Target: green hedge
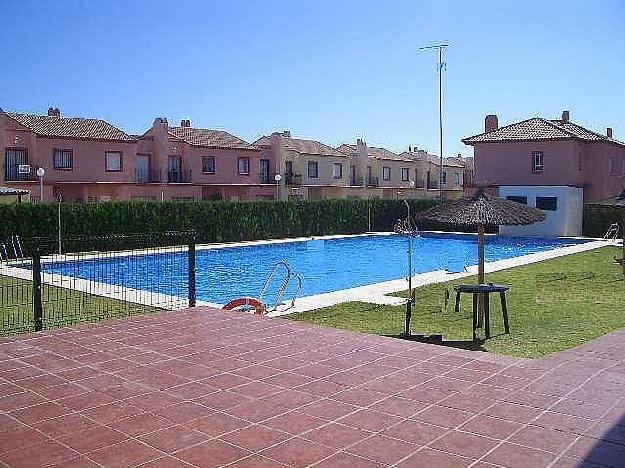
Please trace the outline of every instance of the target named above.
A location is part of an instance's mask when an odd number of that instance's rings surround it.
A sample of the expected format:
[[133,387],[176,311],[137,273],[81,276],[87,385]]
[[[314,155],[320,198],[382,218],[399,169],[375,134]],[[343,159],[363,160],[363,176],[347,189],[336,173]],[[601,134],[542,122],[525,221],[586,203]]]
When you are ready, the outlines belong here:
[[[117,202],[86,204],[62,203],[61,208],[62,230],[64,236],[98,236],[186,230],[194,229],[197,233],[198,242],[203,243],[321,235],[360,233],[368,230],[369,210],[371,217],[371,229],[378,231],[392,230],[396,219],[406,217],[406,208],[402,200],[340,200],[293,201],[279,202],[266,201],[244,202],[213,201],[195,202]],[[23,204],[0,205],[0,239],[6,239],[15,233],[26,239],[34,237],[46,237],[55,238],[57,234],[57,204]],[[410,200],[412,214],[435,204],[430,200]],[[427,229],[434,226],[420,226]]]
[[623,222],[624,210],[614,207],[587,204],[584,208],[583,231],[583,235],[591,237],[603,237],[603,236],[608,228],[612,223],[617,222],[622,225]]

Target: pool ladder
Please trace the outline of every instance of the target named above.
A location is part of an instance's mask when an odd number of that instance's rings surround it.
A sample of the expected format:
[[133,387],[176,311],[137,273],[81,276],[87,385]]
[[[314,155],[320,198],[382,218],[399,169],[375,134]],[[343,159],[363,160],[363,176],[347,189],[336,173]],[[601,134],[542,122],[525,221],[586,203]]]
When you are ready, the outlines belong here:
[[613,240],[617,239],[620,229],[619,224],[617,223],[612,223],[609,227],[604,235],[604,239],[609,240]]
[[288,308],[293,307],[297,296],[302,287],[302,277],[297,273],[293,273],[289,265],[286,261],[278,261],[273,267],[266,278],[257,296],[259,300],[263,301],[263,295],[266,293],[269,286],[280,269],[284,275],[276,296],[273,306],[267,308],[268,311],[276,310],[278,306],[282,303],[282,300],[288,286],[294,277],[298,283],[295,291],[291,299],[291,303]]

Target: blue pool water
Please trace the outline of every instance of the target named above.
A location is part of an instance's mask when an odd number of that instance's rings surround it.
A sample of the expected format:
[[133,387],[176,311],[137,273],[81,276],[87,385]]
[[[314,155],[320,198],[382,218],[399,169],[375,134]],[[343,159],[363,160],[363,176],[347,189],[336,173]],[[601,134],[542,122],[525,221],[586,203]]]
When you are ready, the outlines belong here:
[[[298,242],[212,249],[197,249],[197,300],[224,303],[237,296],[256,296],[266,276],[276,262],[286,260],[294,271],[303,277],[303,286],[299,296],[306,296],[407,277],[407,238],[402,235],[350,237],[324,240],[320,239]],[[44,271],[171,295],[171,283],[177,284],[176,294],[186,297],[187,253],[180,252],[173,254],[155,254],[116,258],[43,264]],[[444,269],[454,272],[463,271],[464,267],[477,264],[477,239],[474,235],[426,234],[412,239],[413,259],[413,274]],[[569,239],[492,237],[487,237],[485,248],[486,261],[494,261],[576,244],[584,241]],[[277,289],[277,281],[269,291]]]

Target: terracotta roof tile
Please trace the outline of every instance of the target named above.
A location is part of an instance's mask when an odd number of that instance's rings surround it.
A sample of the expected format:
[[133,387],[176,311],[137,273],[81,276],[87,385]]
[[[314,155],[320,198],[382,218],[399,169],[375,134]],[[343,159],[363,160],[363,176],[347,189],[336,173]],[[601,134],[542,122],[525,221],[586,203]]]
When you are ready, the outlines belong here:
[[501,127],[496,130],[479,134],[462,139],[463,143],[471,145],[476,143],[491,142],[518,141],[557,140],[568,139],[580,139],[586,141],[607,141],[621,145],[622,143],[573,123],[560,120],[549,120],[538,117],[535,117],[505,126]]
[[197,146],[213,148],[257,149],[255,146],[227,132],[218,130],[203,129],[188,127],[169,127],[169,133],[174,136],[183,140],[193,146]]
[[[384,148],[367,146],[368,152],[368,156],[374,158],[374,159],[399,161],[412,162],[414,159],[400,155]],[[357,149],[356,145],[350,144],[344,144],[336,148],[340,151],[344,152],[355,153]]]
[[[294,151],[301,154],[305,154],[323,156],[330,156],[347,157],[347,154],[320,142],[314,140],[291,138],[286,137],[283,139],[286,149]],[[263,136],[253,143],[257,146],[271,146],[271,139],[267,136]]]
[[71,118],[25,114],[5,112],[7,116],[33,131],[37,135],[54,138],[86,139],[101,140],[126,141],[131,142],[136,140],[134,138],[105,121],[99,119],[77,118]]

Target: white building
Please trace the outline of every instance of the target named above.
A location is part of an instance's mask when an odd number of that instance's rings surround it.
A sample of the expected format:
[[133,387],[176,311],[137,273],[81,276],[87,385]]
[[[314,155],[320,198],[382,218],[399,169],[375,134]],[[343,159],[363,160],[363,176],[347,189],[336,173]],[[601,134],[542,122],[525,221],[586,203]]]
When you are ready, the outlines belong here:
[[533,206],[542,210],[547,218],[543,221],[529,226],[500,226],[500,235],[513,236],[580,236],[582,231],[583,207],[583,189],[578,187],[564,186],[499,186],[499,197]]

